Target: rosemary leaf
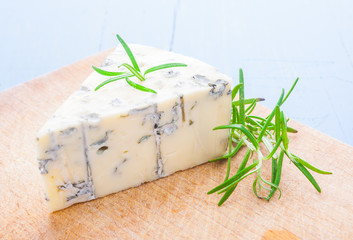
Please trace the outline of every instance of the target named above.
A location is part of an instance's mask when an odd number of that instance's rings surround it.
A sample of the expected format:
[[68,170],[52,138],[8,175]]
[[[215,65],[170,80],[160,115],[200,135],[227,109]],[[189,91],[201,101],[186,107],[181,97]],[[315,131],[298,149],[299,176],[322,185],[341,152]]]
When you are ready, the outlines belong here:
[[[228,151],[229,155],[232,153],[232,131],[234,130],[230,129],[229,132],[228,136],[229,135]],[[227,163],[227,170],[226,174],[225,181],[228,180],[230,172],[231,164],[231,156],[228,156]]]
[[282,110],[280,114],[281,118],[282,134],[282,139],[285,150],[287,150],[288,149],[289,141],[287,134],[287,128],[285,116]]
[[218,186],[214,188],[208,192],[207,193],[207,194],[211,194],[220,190],[228,186],[233,184],[234,183],[246,174],[258,164],[258,162],[255,162],[242,170],[229,179]]
[[277,142],[280,137],[281,133],[281,118],[280,109],[279,105],[276,105],[275,110],[275,138]]
[[287,126],[287,132],[293,133],[297,133],[298,131],[295,129]]
[[250,109],[254,109],[254,108],[256,105],[257,99],[254,99],[250,105],[250,106],[247,107],[245,111],[246,114],[251,114],[252,110]]
[[268,120],[259,116],[256,116],[250,115],[246,117],[248,117],[248,118],[260,120],[263,122],[266,122]]
[[262,141],[262,138],[266,131],[268,126],[269,126],[273,118],[275,113],[275,108],[267,118],[266,122],[265,122],[261,131],[257,139],[257,141],[258,143]]
[[92,68],[98,73],[105,76],[116,76],[124,74],[126,72],[113,72],[104,70],[99,68],[92,65]]
[[283,104],[283,100],[284,94],[285,92],[283,88],[282,91],[282,92],[279,99],[277,103],[277,105],[281,106]]
[[164,64],[153,67],[148,69],[144,72],[144,76],[149,73],[159,70],[166,69],[166,68],[179,67],[187,67],[187,65],[182,63],[166,63],[168,64]]
[[136,71],[141,72],[139,67],[133,54],[131,50],[124,40],[121,38],[119,34],[116,35],[116,36],[118,39],[120,43],[121,43],[127,54],[130,59],[130,60]]
[[[236,188],[237,186],[237,184],[235,184],[229,189],[228,189],[222,197],[218,204],[218,206],[220,206],[226,201]],[[237,171],[237,173],[244,169],[247,164],[248,160],[250,156],[250,150],[248,149],[247,153],[246,153],[242,162]]]
[[293,161],[292,161],[295,165],[305,176],[311,183],[315,188],[318,192],[321,192],[321,189],[318,184],[314,178],[306,168],[300,163],[295,160]]
[[223,193],[227,191],[231,188],[235,186],[241,181],[247,177],[255,173],[256,173],[256,169],[252,171],[242,175],[242,176],[235,180],[229,185],[225,187],[223,187],[225,188],[221,190],[216,194],[220,194]]
[[234,99],[238,92],[241,86],[242,87],[243,85],[244,84],[240,83],[234,87],[232,91],[232,101]]
[[125,79],[128,84],[134,88],[140,90],[140,91],[149,92],[156,94],[157,92],[152,89],[146,87],[138,84],[128,79],[130,78],[126,77]]
[[96,91],[105,85],[109,83],[123,79],[125,79],[127,77],[131,77],[134,75],[132,74],[123,74],[125,75],[121,75],[117,77],[111,78],[103,82],[96,87],[95,90]]
[[237,108],[236,107],[232,107],[232,118],[231,123],[234,124],[238,122],[239,120],[239,113]]
[[[266,100],[263,98],[252,98],[248,99],[244,99],[244,104],[250,104],[255,100],[257,101],[255,102],[260,102]],[[240,105],[240,101],[238,100],[234,101],[232,103],[233,106],[238,106]]]
[[[278,186],[279,186],[280,181],[281,177],[283,161],[284,155],[284,151],[282,150],[279,156],[277,164],[275,180],[274,179],[274,184]],[[266,199],[269,201],[275,192],[276,190],[277,189],[273,187],[271,191]]]
[[309,169],[317,173],[322,174],[332,174],[332,172],[324,171],[317,168],[313,166],[299,157],[293,154],[291,154],[295,159],[296,160],[303,165]]
[[256,150],[259,148],[259,145],[254,136],[244,125],[240,124],[229,124],[231,125],[227,125],[219,126],[213,129],[213,130],[224,129],[233,129],[231,128],[237,129],[244,133],[248,138],[250,141],[254,146]]
[[[271,183],[275,184],[275,180],[277,171],[277,167],[278,163],[276,158],[272,158],[272,168],[271,179]],[[277,189],[273,187],[272,187],[271,189]]]
[[221,206],[230,196],[234,191],[235,190],[237,185],[232,186],[230,189],[227,190],[218,203],[218,206]]
[[243,72],[241,68],[239,71],[239,83],[242,84],[239,89],[239,124],[243,124],[244,126],[245,120],[245,105],[244,88],[244,81]]
[[237,173],[244,169],[246,166],[251,154],[252,153],[250,149],[248,149],[244,157],[242,162],[239,167]]
[[258,194],[257,192],[256,185],[259,179],[258,175],[254,180],[253,185],[253,191],[256,196],[256,197],[261,198]]
[[298,77],[293,84],[291,88],[287,94],[286,96],[281,103],[281,105],[285,102],[295,87],[299,79]]

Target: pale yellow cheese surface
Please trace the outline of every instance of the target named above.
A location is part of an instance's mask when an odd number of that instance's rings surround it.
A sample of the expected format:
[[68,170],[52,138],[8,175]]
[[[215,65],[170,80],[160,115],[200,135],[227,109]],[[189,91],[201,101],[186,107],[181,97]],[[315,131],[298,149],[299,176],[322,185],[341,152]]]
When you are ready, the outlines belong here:
[[[227,147],[227,130],[212,131],[214,127],[229,123],[231,107],[231,79],[217,71],[214,67],[192,58],[150,47],[135,45],[130,45],[142,71],[160,64],[175,62],[185,63],[189,67],[167,69],[148,74],[144,83],[134,77],[130,79],[155,90],[158,94],[142,92],[131,87],[123,79],[102,87],[98,92],[93,89],[100,83],[109,78],[94,72],[83,82],[81,89],[73,93],[69,99],[59,108],[38,133],[38,158],[44,181],[47,202],[51,211],[56,211],[76,203],[91,200],[171,174],[203,163],[224,153]],[[102,68],[112,71],[120,71],[117,66],[129,60],[122,48],[118,47],[104,62]]]

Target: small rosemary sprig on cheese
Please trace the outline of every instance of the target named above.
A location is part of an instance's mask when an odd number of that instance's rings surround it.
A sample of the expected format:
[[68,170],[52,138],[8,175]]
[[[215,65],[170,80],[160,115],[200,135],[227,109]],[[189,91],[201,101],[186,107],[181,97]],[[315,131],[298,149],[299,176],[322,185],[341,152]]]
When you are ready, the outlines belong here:
[[105,76],[109,76],[113,77],[104,81],[95,88],[95,91],[99,90],[100,88],[109,83],[124,79],[130,86],[138,90],[146,92],[158,93],[152,89],[146,87],[142,85],[136,83],[129,79],[132,77],[135,77],[141,81],[146,81],[145,76],[150,73],[160,70],[168,68],[177,67],[187,67],[187,65],[183,63],[169,63],[155,66],[146,70],[142,73],[133,54],[131,50],[124,40],[117,34],[117,38],[122,45],[130,60],[132,65],[128,64],[129,63],[124,63],[118,66],[118,69],[124,67],[125,69],[116,72],[108,71],[102,69],[94,66],[91,67],[98,73]]
[[[265,118],[257,116],[251,115],[258,101],[263,99],[245,99],[244,94],[244,81],[242,69],[239,70],[239,84],[235,86],[232,92],[232,115],[230,124],[214,128],[214,130],[221,129],[229,129],[229,149],[228,154],[210,161],[217,161],[223,159],[228,159],[227,170],[226,176],[224,182],[207,193],[210,194],[217,192],[220,194],[224,193],[218,204],[220,206],[226,201],[236,188],[238,183],[245,178],[254,174],[255,178],[253,184],[253,189],[254,193],[258,198],[265,199],[269,201],[277,190],[278,190],[281,197],[281,191],[279,187],[281,177],[284,154],[290,159],[290,160],[305,176],[308,179],[318,192],[321,192],[319,185],[311,174],[308,169],[320,174],[331,174],[333,173],[318,169],[291,152],[288,147],[289,143],[288,132],[297,132],[296,130],[287,126],[288,119],[280,108],[287,99],[298,82],[298,77],[285,97],[284,89],[275,107],[269,115]],[[231,159],[242,147],[246,147],[247,151],[238,169],[236,174],[230,177]],[[263,176],[263,161],[272,160],[271,180],[266,180]],[[267,195],[260,195],[261,189],[267,190]],[[261,144],[267,149],[266,154],[260,147]],[[234,100],[235,96],[239,93],[239,100]],[[249,158],[253,160],[248,166]],[[253,159],[254,155],[258,156]],[[235,147],[232,146],[235,142]]]

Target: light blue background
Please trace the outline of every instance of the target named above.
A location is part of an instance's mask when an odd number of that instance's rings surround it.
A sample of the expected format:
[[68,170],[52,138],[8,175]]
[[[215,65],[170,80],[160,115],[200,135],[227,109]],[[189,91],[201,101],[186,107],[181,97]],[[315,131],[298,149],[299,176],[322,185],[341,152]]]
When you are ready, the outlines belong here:
[[288,116],[353,146],[353,128],[351,119],[353,115],[352,97],[353,85],[353,0],[313,0],[309,1],[261,0],[212,0],[203,1],[199,0],[99,1],[68,0],[56,1],[1,1],[0,15],[1,29],[0,45],[1,55],[0,69],[1,73],[0,91],[29,80],[40,75],[54,70],[118,44],[114,34],[119,33],[127,42],[144,44],[170,50],[197,58],[216,66],[219,70],[233,77],[237,82],[238,68],[243,67],[246,79],[246,93],[248,97],[266,97],[265,105],[272,108],[284,86],[287,90],[298,75],[300,82],[285,106]]

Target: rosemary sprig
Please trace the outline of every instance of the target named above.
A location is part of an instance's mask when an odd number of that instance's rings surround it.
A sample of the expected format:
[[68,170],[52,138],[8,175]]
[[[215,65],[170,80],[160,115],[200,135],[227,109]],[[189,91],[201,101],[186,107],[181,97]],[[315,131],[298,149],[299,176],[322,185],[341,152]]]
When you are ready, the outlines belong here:
[[[299,79],[296,79],[289,92],[285,96],[285,91],[283,90],[276,105],[269,115],[265,118],[251,115],[256,106],[256,103],[265,99],[259,98],[245,99],[244,92],[244,78],[242,69],[239,70],[239,84],[234,87],[232,91],[232,117],[229,125],[218,126],[213,130],[222,129],[229,129],[229,146],[228,153],[211,161],[217,161],[223,159],[228,159],[226,177],[223,183],[222,183],[208,192],[210,194],[217,192],[220,194],[224,193],[218,204],[220,206],[227,200],[236,188],[239,182],[245,178],[254,174],[255,178],[253,182],[253,192],[258,198],[263,199],[270,200],[278,189],[281,198],[281,191],[279,187],[282,171],[284,154],[286,155],[311,183],[319,193],[321,189],[309,170],[321,174],[331,174],[333,173],[321,170],[313,166],[296,155],[290,152],[288,148],[289,144],[288,132],[294,133],[298,131],[287,126],[288,119],[280,108],[287,99],[293,90]],[[231,167],[231,158],[238,153],[242,147],[246,147],[247,151],[238,169],[237,173],[233,176],[229,178]],[[263,178],[263,161],[272,160],[271,177],[270,181]],[[261,144],[267,149],[269,154],[265,155],[260,146]],[[247,167],[248,160],[256,155],[251,164]],[[264,195],[260,195],[261,188],[269,192]],[[234,99],[238,93],[240,99],[234,100]],[[237,145],[234,148],[233,143]]]
[[122,45],[130,60],[132,64],[124,63],[117,67],[119,68],[123,67],[127,70],[118,71],[118,72],[107,71],[97,67],[93,66],[92,67],[96,72],[102,75],[107,76],[115,76],[108,79],[99,84],[95,89],[95,91],[99,90],[102,87],[109,83],[124,79],[125,79],[128,84],[132,87],[138,90],[146,92],[150,92],[156,94],[157,92],[152,89],[145,87],[134,82],[130,80],[130,77],[135,77],[142,81],[146,80],[145,75],[160,70],[168,68],[177,67],[187,67],[187,65],[183,63],[169,63],[156,66],[150,68],[146,70],[142,73],[133,54],[131,50],[124,40],[117,34],[116,36],[119,41]]

